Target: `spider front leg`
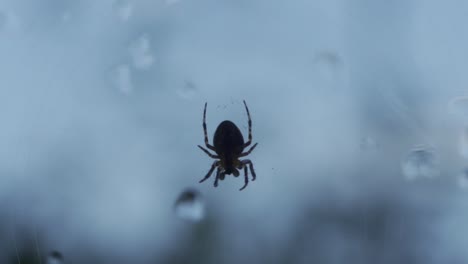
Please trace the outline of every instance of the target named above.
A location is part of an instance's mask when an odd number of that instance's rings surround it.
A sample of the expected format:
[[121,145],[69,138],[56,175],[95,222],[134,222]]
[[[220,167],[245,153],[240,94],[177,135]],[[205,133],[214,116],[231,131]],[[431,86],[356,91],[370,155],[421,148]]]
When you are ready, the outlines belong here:
[[245,106],[248,118],[248,140],[243,146],[244,148],[250,145],[252,141],[252,123],[250,115],[249,110],[245,101],[244,99],[243,102]]
[[239,157],[244,157],[248,155],[254,150],[258,143],[256,143],[246,152],[244,152],[239,155]]
[[206,175],[203,179],[198,182],[201,183],[209,178],[212,174],[215,168],[218,167],[218,168],[218,172],[219,170],[218,164],[219,166],[219,161],[214,161],[210,169]]
[[205,103],[203,118],[203,122],[204,138],[206,147],[211,150],[215,151],[215,147],[209,144],[208,139],[207,131],[206,120],[206,113],[207,103]]

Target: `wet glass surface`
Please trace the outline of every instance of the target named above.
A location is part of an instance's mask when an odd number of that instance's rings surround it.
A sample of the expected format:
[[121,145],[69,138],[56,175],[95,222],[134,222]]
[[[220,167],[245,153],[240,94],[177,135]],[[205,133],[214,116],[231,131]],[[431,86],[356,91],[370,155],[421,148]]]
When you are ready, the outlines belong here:
[[[468,35],[466,28],[468,2],[407,1],[295,1],[133,0],[77,1],[65,0],[23,1],[3,0],[0,9],[0,263],[14,264],[119,263],[428,263],[468,263],[466,231],[468,227],[467,195],[468,135]],[[210,157],[196,146],[201,145],[215,155],[216,150],[206,146],[203,129],[203,106],[208,102],[206,121],[209,145],[220,122],[230,119],[248,141],[249,124],[242,100],[247,101],[252,121],[252,143],[259,143],[252,152],[239,158],[232,144],[225,148],[230,155]],[[249,167],[251,160],[257,176],[254,182],[249,171],[248,187],[239,192],[246,179],[244,167]],[[213,174],[203,184],[199,183],[214,165]],[[227,130],[226,143],[234,141]]]

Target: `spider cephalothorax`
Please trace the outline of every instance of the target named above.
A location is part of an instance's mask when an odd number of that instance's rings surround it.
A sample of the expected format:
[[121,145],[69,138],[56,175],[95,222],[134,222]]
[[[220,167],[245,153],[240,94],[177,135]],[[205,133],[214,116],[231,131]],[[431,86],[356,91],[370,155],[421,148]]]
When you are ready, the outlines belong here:
[[218,184],[218,180],[224,180],[225,176],[233,174],[237,178],[239,175],[239,170],[244,169],[245,179],[245,185],[239,190],[243,190],[248,184],[248,165],[252,174],[252,181],[254,181],[256,177],[252,162],[249,159],[239,160],[239,158],[249,155],[257,145],[256,142],[248,151],[244,152],[242,151],[252,143],[252,135],[251,128],[252,124],[249,111],[244,100],[244,104],[247,112],[249,132],[248,137],[248,141],[245,143],[242,134],[236,125],[232,122],[228,120],[221,122],[216,129],[213,140],[214,146],[209,144],[208,140],[206,122],[206,113],[207,103],[205,103],[203,118],[203,125],[205,144],[207,148],[217,153],[217,155],[211,153],[206,149],[199,145],[197,146],[211,157],[218,160],[214,161],[206,176],[200,181],[200,183],[209,178],[216,167],[217,169],[214,185],[216,188]]

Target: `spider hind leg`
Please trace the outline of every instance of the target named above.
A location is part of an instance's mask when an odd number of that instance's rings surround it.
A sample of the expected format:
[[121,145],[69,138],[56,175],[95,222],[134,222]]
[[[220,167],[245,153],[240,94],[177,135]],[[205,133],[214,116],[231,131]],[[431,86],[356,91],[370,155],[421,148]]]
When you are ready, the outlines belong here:
[[246,159],[241,161],[242,163],[245,167],[246,169],[247,165],[248,165],[252,175],[252,181],[255,181],[256,177],[256,175],[253,165],[252,161],[248,159]]
[[218,167],[215,180],[214,183],[214,187],[217,187],[218,185],[218,180],[224,180],[225,175],[223,170],[219,167]]
[[248,183],[248,171],[247,166],[244,165],[244,171],[245,179],[245,183],[243,187],[238,190],[241,191],[245,188],[247,187]]

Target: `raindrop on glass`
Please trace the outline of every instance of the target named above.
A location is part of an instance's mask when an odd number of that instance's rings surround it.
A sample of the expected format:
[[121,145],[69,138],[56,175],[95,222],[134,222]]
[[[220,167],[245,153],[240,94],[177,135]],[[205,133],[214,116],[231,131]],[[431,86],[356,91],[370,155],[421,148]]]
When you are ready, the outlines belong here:
[[360,149],[364,151],[368,151],[377,149],[378,148],[378,144],[376,140],[372,137],[368,136],[361,138],[360,145]]
[[459,154],[464,158],[468,159],[468,128],[464,128],[460,135],[459,144]]
[[63,22],[68,22],[72,19],[72,15],[70,11],[66,11],[63,13],[62,14],[61,18]]
[[438,160],[437,156],[435,152],[432,148],[423,146],[416,147],[407,154],[405,158],[402,162],[402,171],[404,176],[409,180],[414,180],[418,178],[431,178],[437,176],[439,173],[438,164]]
[[64,263],[64,259],[62,254],[60,252],[56,251],[52,251],[48,256],[47,260],[47,264],[62,264]]
[[313,63],[315,67],[315,71],[319,78],[325,81],[329,82],[336,79],[338,73],[341,67],[342,62],[338,54],[331,52],[321,52],[316,54],[313,60]]
[[153,65],[154,61],[154,57],[152,54],[151,50],[150,39],[148,35],[144,34],[141,36],[132,43],[131,44],[129,48],[130,55],[131,55],[134,67],[138,69],[147,69],[149,68]]
[[113,4],[113,9],[116,15],[123,21],[128,21],[132,15],[133,13],[133,7],[132,3],[128,0],[115,0]]
[[460,96],[462,97],[457,97],[451,100],[448,104],[448,109],[450,113],[455,115],[464,119],[468,119],[468,97],[466,96]]
[[177,94],[184,99],[192,99],[195,95],[197,92],[197,88],[195,84],[193,82],[189,81],[185,81],[183,85],[177,90]]
[[0,30],[1,30],[6,27],[8,20],[7,14],[3,12],[0,9]]
[[460,188],[464,190],[468,190],[468,168],[465,168],[458,176],[457,180],[457,184]]
[[125,94],[130,94],[133,90],[133,88],[130,65],[123,64],[122,65],[116,66],[111,73],[111,78],[114,86],[121,92]]
[[4,30],[11,30],[15,31],[21,29],[21,25],[22,25],[20,17],[18,17],[15,13],[8,11],[4,11],[0,10],[0,32]]
[[201,195],[197,190],[193,189],[188,189],[181,193],[176,202],[174,207],[176,215],[180,218],[186,220],[193,222],[198,222],[204,218],[205,213],[205,209],[203,199]]

